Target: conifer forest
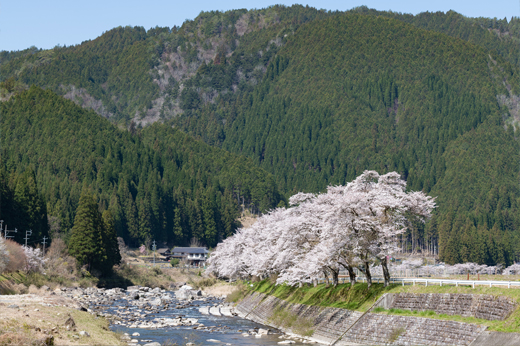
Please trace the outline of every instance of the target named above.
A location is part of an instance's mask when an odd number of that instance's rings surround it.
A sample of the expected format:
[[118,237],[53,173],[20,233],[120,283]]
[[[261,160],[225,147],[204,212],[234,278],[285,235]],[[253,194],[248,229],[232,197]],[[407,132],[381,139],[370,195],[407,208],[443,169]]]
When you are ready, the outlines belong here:
[[[24,242],[25,230],[32,230],[32,242],[61,237],[79,262],[96,268],[119,263],[116,236],[134,248],[152,240],[172,246],[187,246],[195,238],[209,249],[238,232],[243,212],[258,216],[280,208],[292,209],[289,198],[301,192],[320,196],[369,172],[383,176],[390,173],[406,182],[406,194],[415,191],[436,202],[426,222],[414,222],[397,237],[396,252],[435,255],[448,264],[468,262],[508,266],[520,260],[520,18],[469,18],[452,11],[411,15],[359,7],[346,12],[318,10],[307,6],[272,6],[264,9],[202,12],[179,27],[117,27],[81,44],[44,50],[33,46],[21,51],[0,51],[0,218],[19,244]],[[86,228],[97,230],[86,238]]]

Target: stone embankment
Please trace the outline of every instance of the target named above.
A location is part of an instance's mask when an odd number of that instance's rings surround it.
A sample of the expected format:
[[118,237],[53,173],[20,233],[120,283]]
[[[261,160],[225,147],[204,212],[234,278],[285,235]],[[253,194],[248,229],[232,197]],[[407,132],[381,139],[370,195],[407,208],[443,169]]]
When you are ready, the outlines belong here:
[[490,295],[456,294],[424,294],[402,293],[393,294],[389,292],[379,306],[387,309],[394,308],[415,311],[422,311],[429,310],[439,314],[458,315],[466,317],[472,317],[489,320],[504,320],[516,309],[516,303],[507,297],[497,297]]
[[[479,346],[491,341],[496,336],[520,346],[520,335],[489,332],[485,332],[486,327],[474,324],[409,316],[395,316],[370,312],[372,309],[365,313],[337,308],[309,306],[298,304],[292,304],[272,296],[254,292],[243,299],[231,313],[235,313],[239,316],[266,325],[273,325],[276,319],[276,313],[282,310],[293,315],[296,320],[311,321],[310,335],[309,340],[330,345],[444,345]],[[451,311],[453,315],[465,308],[473,308],[471,316],[485,314],[484,305],[489,309],[486,316],[495,319],[505,316],[511,312],[512,302],[505,299],[496,299],[491,296],[484,296],[466,297],[466,295],[455,295],[451,297],[444,295],[423,297],[402,296],[390,296],[384,295],[373,307],[380,306],[387,307],[407,306],[419,310],[432,310],[433,305],[441,311]],[[296,332],[288,328],[281,327],[283,331],[289,333]]]

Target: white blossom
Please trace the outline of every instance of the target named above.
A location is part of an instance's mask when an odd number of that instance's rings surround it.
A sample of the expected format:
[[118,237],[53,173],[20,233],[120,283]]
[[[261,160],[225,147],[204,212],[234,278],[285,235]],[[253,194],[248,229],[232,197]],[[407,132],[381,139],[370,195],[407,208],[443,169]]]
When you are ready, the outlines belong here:
[[46,261],[43,256],[41,249],[37,248],[22,246],[26,257],[26,264],[25,268],[24,268],[26,272],[43,272],[43,267]]
[[414,217],[424,222],[430,215],[435,205],[434,200],[421,192],[405,192],[406,184],[396,172],[380,175],[374,171],[367,171],[345,186],[330,186],[325,193],[315,194],[299,193],[288,199],[292,208],[278,208],[260,217],[254,225],[246,229],[241,229],[232,237],[219,244],[209,260],[209,269],[218,275],[226,277],[246,277],[253,275],[264,277],[273,274],[279,275],[278,283],[284,282],[292,285],[311,281],[324,276],[330,276],[336,285],[340,268],[352,268],[356,266],[364,270],[366,275],[370,277],[370,265],[377,260],[382,266],[386,285],[389,278],[387,259],[399,249],[396,243],[396,236],[404,232],[409,224],[408,217]]

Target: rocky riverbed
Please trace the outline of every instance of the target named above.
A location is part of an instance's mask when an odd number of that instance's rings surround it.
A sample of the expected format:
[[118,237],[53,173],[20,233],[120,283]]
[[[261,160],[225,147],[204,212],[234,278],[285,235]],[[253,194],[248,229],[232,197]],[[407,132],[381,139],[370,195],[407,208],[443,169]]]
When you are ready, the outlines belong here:
[[111,329],[122,333],[122,340],[130,345],[158,346],[165,343],[181,345],[212,345],[220,343],[224,345],[266,345],[289,344],[301,345],[310,343],[298,338],[285,335],[280,332],[241,318],[236,317],[233,307],[225,302],[222,298],[209,295],[199,290],[194,290],[184,284],[179,289],[172,291],[156,288],[133,286],[126,289],[116,288],[111,289],[93,288],[62,288],[54,293],[75,300],[78,308],[93,314],[107,318],[111,323]]

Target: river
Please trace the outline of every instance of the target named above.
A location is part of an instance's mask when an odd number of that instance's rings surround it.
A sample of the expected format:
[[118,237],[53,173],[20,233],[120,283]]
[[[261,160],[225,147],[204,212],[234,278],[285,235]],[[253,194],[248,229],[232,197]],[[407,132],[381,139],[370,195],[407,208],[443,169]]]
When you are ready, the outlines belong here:
[[[149,321],[159,318],[173,319],[178,317],[198,319],[198,324],[203,324],[205,329],[196,328],[192,326],[174,326],[154,329],[136,328],[114,324],[110,325],[112,330],[123,333],[128,333],[132,339],[139,340],[132,345],[142,345],[153,342],[158,342],[162,345],[184,345],[190,342],[198,345],[277,345],[279,341],[287,340],[280,337],[282,333],[269,327],[238,317],[204,315],[199,312],[199,307],[222,303],[221,299],[214,298],[207,300],[195,300],[185,307],[179,308],[176,299],[166,308],[141,318],[143,322]],[[115,315],[121,315],[121,311],[128,313],[141,311],[138,306],[129,306],[128,300],[120,299],[114,301],[110,304],[102,307],[105,312]],[[270,329],[270,334],[259,337],[253,335],[243,336],[250,331],[256,331],[260,328]],[[298,346],[305,344],[297,341],[291,345]],[[174,292],[164,292],[174,296]],[[131,336],[135,333],[139,333],[139,336]],[[97,304],[97,309],[101,308]]]

